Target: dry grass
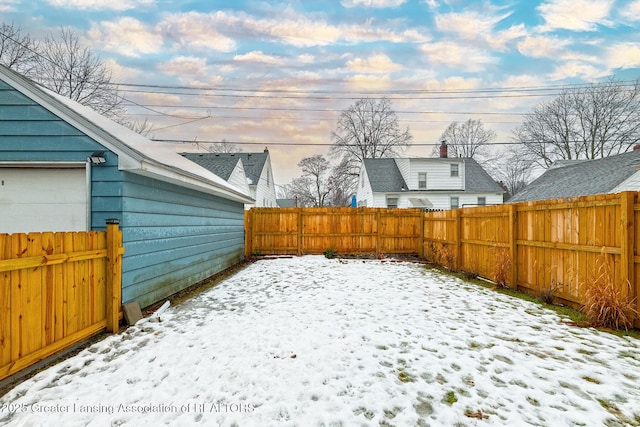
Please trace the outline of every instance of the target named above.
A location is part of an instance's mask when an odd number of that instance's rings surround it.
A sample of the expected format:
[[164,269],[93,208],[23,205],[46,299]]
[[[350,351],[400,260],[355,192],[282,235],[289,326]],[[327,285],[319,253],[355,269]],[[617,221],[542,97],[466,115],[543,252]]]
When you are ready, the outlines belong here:
[[455,259],[452,248],[450,248],[446,243],[442,243],[437,245],[432,245],[432,250],[434,257],[435,261],[449,270],[452,271],[455,265]]
[[[610,264],[603,253],[597,259],[595,272],[593,278],[587,285],[583,310],[591,324],[596,327],[604,327],[618,330],[622,329],[627,330],[633,326],[633,317],[639,315],[634,307],[634,301],[627,298],[622,294],[621,290],[623,287],[616,283],[610,270]],[[624,284],[630,288],[630,283]]]
[[538,299],[542,302],[546,304],[553,305],[555,302],[555,294],[558,288],[562,288],[563,284],[559,284],[552,278],[551,284],[546,288],[538,292]]
[[494,281],[498,288],[508,288],[507,281],[509,277],[511,269],[511,259],[507,249],[503,248],[497,250],[494,268]]

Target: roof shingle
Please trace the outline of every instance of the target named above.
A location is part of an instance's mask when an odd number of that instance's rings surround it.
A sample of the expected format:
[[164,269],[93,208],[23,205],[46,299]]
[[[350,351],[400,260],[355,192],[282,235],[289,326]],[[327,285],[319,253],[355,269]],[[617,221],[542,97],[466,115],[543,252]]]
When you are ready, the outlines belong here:
[[600,159],[568,163],[563,161],[564,166],[553,167],[547,170],[539,177],[511,198],[509,202],[516,202],[574,197],[598,194],[605,194],[610,192],[636,172],[637,173],[640,160],[640,149]]
[[[226,180],[231,174],[237,163],[238,159],[242,160],[243,166],[250,185],[257,185],[269,154],[268,152],[262,152],[260,153],[183,153],[184,156],[215,173],[217,175],[222,177]],[[225,177],[220,174],[227,174]],[[219,174],[215,171],[217,170],[221,173]]]

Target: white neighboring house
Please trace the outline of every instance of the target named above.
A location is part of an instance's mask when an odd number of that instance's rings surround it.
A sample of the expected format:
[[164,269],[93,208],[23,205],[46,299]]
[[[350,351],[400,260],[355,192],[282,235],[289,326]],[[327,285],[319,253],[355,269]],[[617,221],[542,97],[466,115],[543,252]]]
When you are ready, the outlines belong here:
[[356,197],[358,206],[396,208],[418,208],[438,210],[452,209],[469,206],[502,204],[504,191],[475,160],[468,158],[449,158],[445,156],[438,158],[399,158],[365,159],[361,169]]
[[251,197],[255,199],[255,204],[244,204],[246,210],[255,207],[277,207],[276,194],[269,151],[265,148],[264,152],[260,153],[182,153],[183,156],[204,167],[222,178],[230,184],[240,189],[248,187]]

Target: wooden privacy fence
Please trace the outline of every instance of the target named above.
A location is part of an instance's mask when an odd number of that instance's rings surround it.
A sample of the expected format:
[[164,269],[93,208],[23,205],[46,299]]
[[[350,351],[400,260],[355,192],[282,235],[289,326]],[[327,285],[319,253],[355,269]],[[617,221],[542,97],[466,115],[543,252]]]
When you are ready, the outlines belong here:
[[121,301],[122,234],[116,220],[108,220],[106,232],[87,232],[10,234],[0,234],[0,379],[7,377],[57,352],[104,330],[114,332],[118,331],[119,316]]
[[503,281],[512,288],[517,288],[535,295],[551,289],[556,297],[575,307],[583,306],[587,284],[604,272],[622,296],[634,301],[640,311],[640,287],[637,279],[640,275],[640,208],[637,192],[624,193],[471,208],[429,213],[424,214],[424,257],[456,270],[472,272],[496,281]]
[[418,254],[422,245],[422,211],[415,209],[351,208],[254,208],[245,212],[245,253],[248,257],[253,254],[321,254],[330,248],[339,253],[348,254],[366,253],[385,254]]
[[603,271],[607,271],[611,281],[622,295],[635,300],[636,308],[640,310],[640,218],[640,203],[636,191],[616,194],[468,208],[426,213],[415,209],[347,208],[255,208],[245,213],[246,254],[318,254],[330,248],[339,253],[415,254],[458,271],[468,271],[535,295],[551,289],[558,299],[575,307],[583,305],[587,283]]

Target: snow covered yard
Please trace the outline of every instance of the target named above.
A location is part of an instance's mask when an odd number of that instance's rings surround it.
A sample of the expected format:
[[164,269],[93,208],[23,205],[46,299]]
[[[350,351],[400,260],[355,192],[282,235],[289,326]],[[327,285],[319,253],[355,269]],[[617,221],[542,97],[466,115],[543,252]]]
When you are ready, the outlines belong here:
[[327,259],[321,256],[306,256],[300,258],[258,261],[211,289],[164,313],[160,323],[144,320],[120,335],[112,336],[24,382],[0,399],[0,425],[106,425],[373,426],[536,425],[553,426],[640,425],[640,341],[565,325],[556,314],[525,302],[428,270],[423,265],[395,262]]

